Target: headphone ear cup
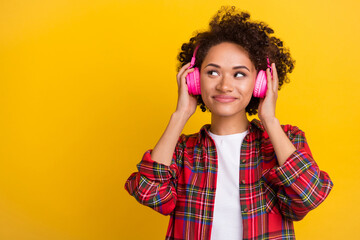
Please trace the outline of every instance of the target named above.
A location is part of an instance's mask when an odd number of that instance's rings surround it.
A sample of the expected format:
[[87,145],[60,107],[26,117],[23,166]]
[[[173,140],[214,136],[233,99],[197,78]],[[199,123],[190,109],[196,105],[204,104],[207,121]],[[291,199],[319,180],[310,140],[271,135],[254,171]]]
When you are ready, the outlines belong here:
[[253,94],[254,97],[263,98],[265,97],[267,89],[267,80],[266,73],[264,70],[260,70],[257,76],[255,81],[255,85],[254,89]]
[[196,95],[201,95],[200,80],[200,76],[199,69],[195,67],[193,72],[188,73],[186,77],[186,81],[188,88],[188,90],[189,94]]

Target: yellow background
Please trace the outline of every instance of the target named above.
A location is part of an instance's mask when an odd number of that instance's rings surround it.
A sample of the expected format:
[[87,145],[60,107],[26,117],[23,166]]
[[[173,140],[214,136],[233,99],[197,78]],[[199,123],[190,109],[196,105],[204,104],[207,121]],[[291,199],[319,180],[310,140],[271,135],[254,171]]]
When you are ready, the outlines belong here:
[[[233,4],[251,13],[253,19],[267,22],[290,50],[296,62],[296,67],[290,76],[291,82],[280,91],[276,113],[282,124],[288,123],[299,126],[305,132],[315,159],[322,170],[328,172],[335,185],[327,200],[295,225],[297,239],[358,239],[359,211],[359,108],[360,4],[357,0],[252,1],[182,0],[147,1],[143,0],[48,0],[0,0],[0,240],[69,240],[164,239],[169,218],[141,205],[124,190],[124,184],[147,149],[153,148],[163,132],[176,106],[177,97],[176,72],[176,57],[183,42],[187,42],[196,29],[206,29],[210,19],[222,5]],[[202,113],[199,109],[187,124],[183,133],[197,132],[203,124],[210,122],[210,113]]]

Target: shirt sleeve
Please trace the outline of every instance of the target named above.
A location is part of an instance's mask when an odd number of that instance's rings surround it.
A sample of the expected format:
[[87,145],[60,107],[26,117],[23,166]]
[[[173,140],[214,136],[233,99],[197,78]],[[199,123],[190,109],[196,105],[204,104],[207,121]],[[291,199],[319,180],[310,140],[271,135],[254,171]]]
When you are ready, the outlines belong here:
[[137,165],[138,172],[132,173],[125,183],[125,188],[128,192],[131,195],[140,203],[153,209],[164,215],[169,215],[174,209],[176,204],[177,196],[176,187],[177,189],[177,180],[180,173],[179,167],[181,164],[183,157],[183,135],[181,135],[175,148],[170,166],[154,161],[151,157],[152,149],[146,151],[141,160]]
[[277,197],[280,209],[283,215],[286,217],[296,221],[301,220],[311,210],[317,207],[321,203],[323,202],[330,192],[333,186],[333,183],[327,173],[320,170],[313,158],[305,137],[305,133],[296,127],[291,126],[289,130],[285,131],[296,149],[289,157],[282,166],[278,166],[273,168],[265,175],[266,181],[277,189]]

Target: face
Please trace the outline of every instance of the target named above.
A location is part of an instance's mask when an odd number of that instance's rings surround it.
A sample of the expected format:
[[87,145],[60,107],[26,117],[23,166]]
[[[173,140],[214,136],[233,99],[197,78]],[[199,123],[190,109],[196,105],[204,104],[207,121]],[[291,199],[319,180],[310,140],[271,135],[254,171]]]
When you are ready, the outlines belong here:
[[255,83],[256,71],[255,67],[249,58],[247,52],[239,45],[227,42],[223,42],[210,48],[202,63],[200,72],[201,90],[201,96],[206,106],[210,109],[212,114],[225,117],[234,116],[241,116],[246,115],[245,109],[251,99]]

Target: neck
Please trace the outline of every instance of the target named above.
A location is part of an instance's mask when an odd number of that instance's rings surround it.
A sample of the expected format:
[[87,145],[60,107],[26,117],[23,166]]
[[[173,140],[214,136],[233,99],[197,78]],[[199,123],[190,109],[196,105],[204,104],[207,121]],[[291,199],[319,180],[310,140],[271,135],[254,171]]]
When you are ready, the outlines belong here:
[[215,134],[218,135],[227,135],[245,132],[248,129],[249,123],[248,119],[247,119],[245,111],[240,113],[236,116],[220,116],[212,114],[211,117],[211,124],[210,131]]

